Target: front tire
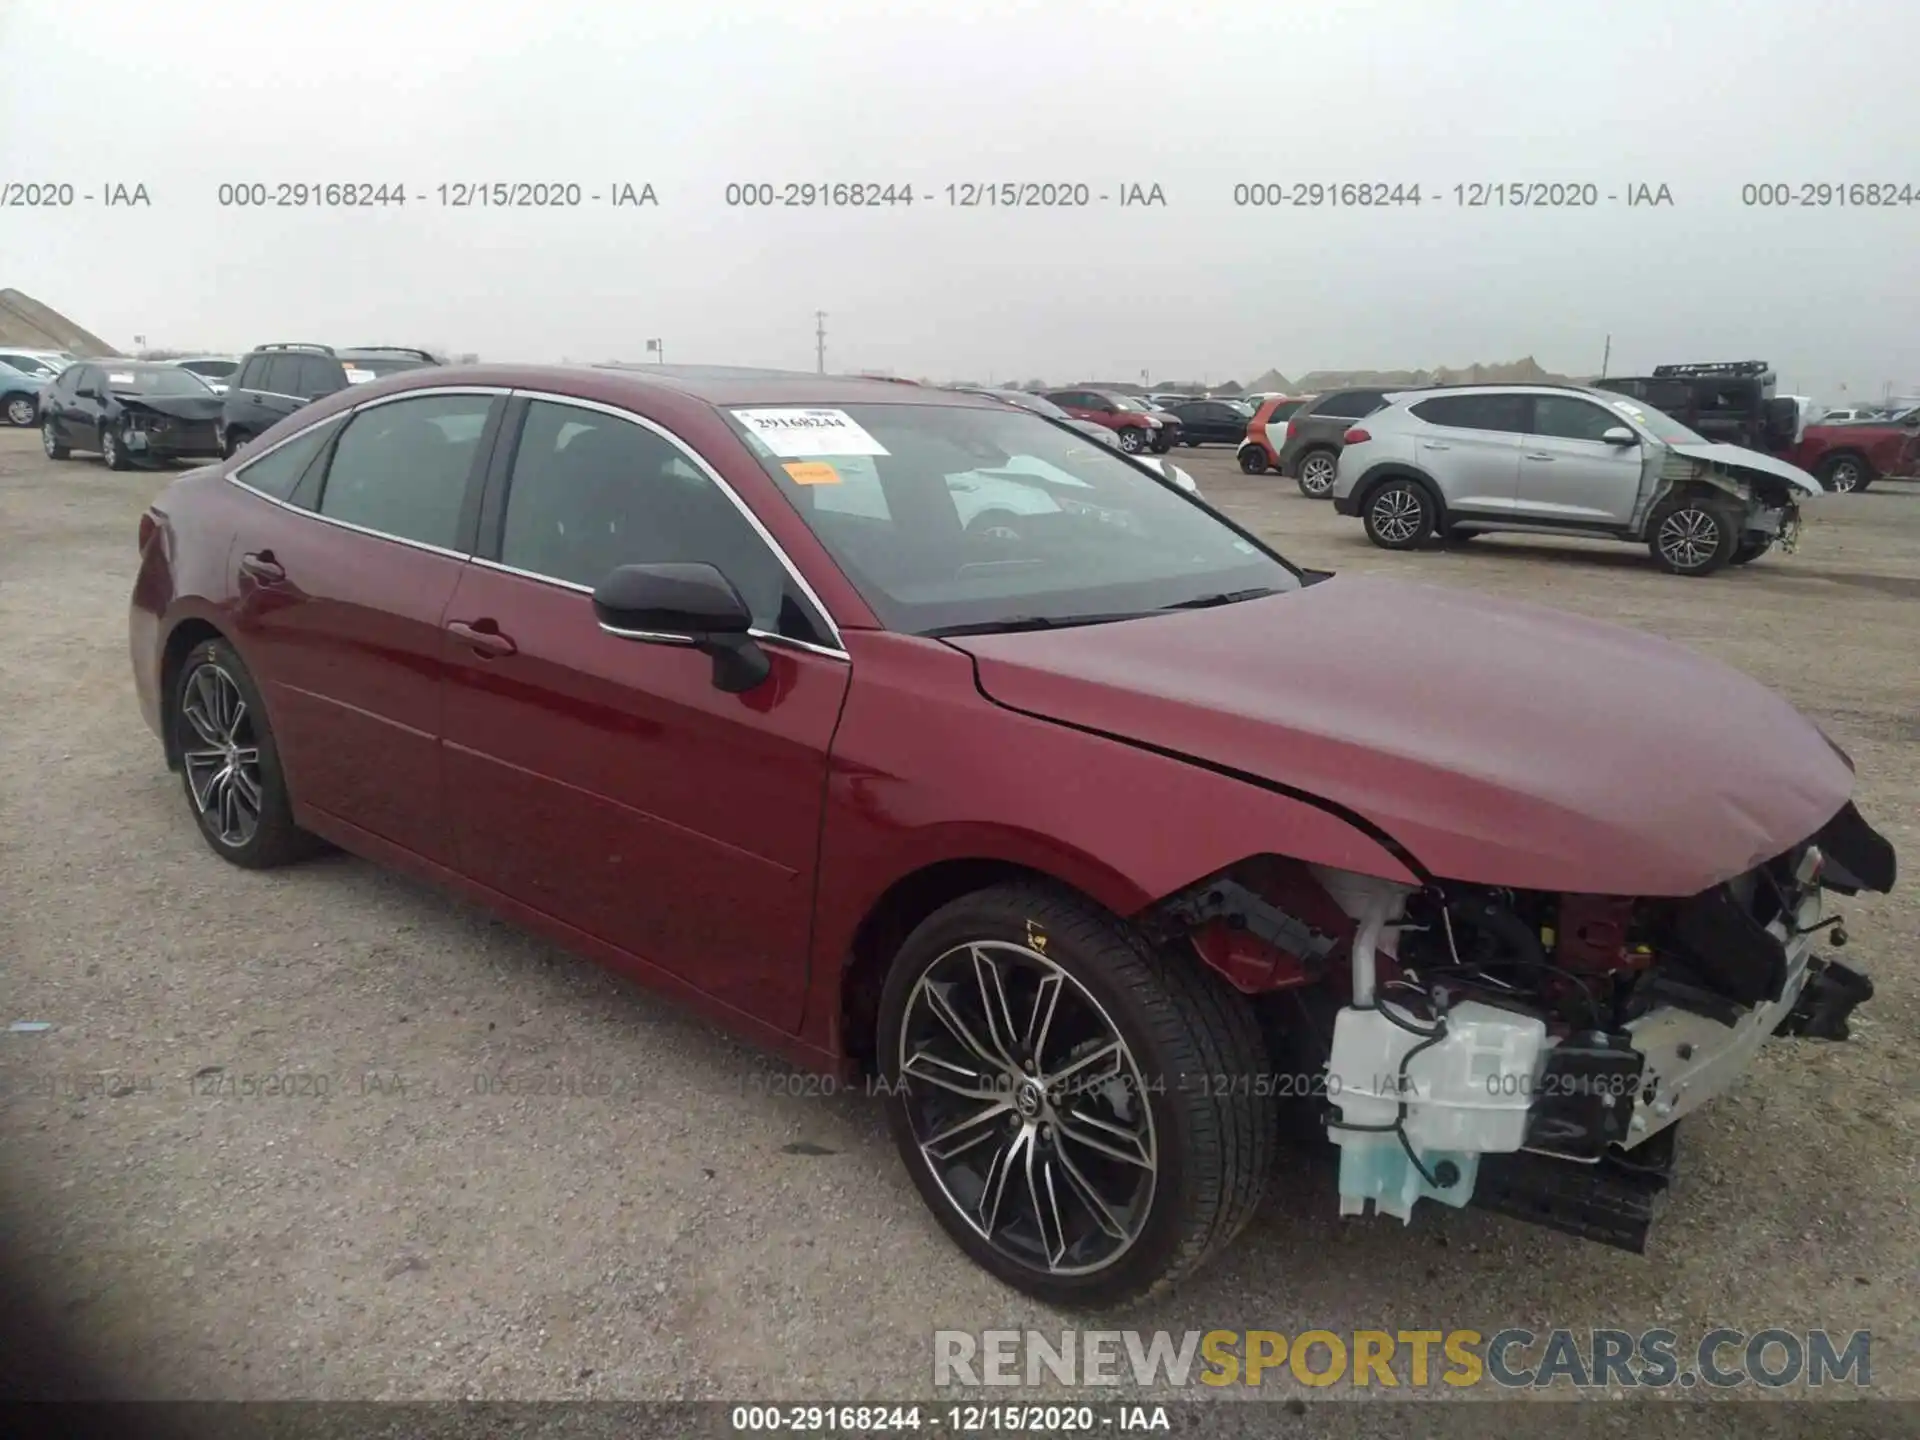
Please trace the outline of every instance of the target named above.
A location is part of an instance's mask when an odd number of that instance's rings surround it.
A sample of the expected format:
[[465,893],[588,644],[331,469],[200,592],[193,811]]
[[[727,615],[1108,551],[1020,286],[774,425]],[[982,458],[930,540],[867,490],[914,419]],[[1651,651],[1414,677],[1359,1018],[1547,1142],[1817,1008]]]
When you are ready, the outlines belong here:
[[41,433],[44,454],[51,460],[61,461],[69,459],[71,454],[69,446],[60,440],[56,424],[51,417],[43,418]]
[[1325,499],[1330,496],[1337,478],[1337,457],[1333,451],[1317,449],[1304,454],[1297,465],[1297,482],[1302,493],[1311,499]]
[[1419,548],[1433,531],[1437,521],[1435,504],[1423,485],[1411,479],[1390,479],[1369,494],[1363,513],[1363,524],[1368,537],[1375,545],[1388,550],[1407,551]]
[[237,653],[226,641],[215,639],[198,644],[182,662],[170,698],[169,717],[189,807],[204,840],[220,857],[246,869],[276,868],[322,849],[318,839],[295,825],[285,777],[258,688]]
[[1138,454],[1145,448],[1148,442],[1145,430],[1134,427],[1126,427],[1118,432],[1121,450],[1129,454]]
[[1042,884],[1001,885],[956,899],[924,920],[903,944],[884,986],[879,1019],[879,1054],[890,1128],[915,1185],[949,1236],[981,1266],[1009,1285],[1052,1305],[1091,1309],[1127,1303],[1169,1287],[1227,1245],[1254,1213],[1272,1163],[1277,1129],[1276,1102],[1252,1079],[1269,1067],[1252,1007],[1199,964],[1161,953],[1126,923],[1077,897]]
[[1871,475],[1864,461],[1857,456],[1844,454],[1831,457],[1821,467],[1819,477],[1826,490],[1835,493],[1854,493],[1865,490],[1871,482]]
[[103,462],[110,471],[123,472],[131,469],[131,462],[122,439],[112,425],[103,425],[99,432],[99,447]]
[[1668,573],[1691,577],[1708,575],[1731,563],[1739,542],[1742,526],[1738,511],[1730,504],[1708,495],[1681,496],[1662,503],[1648,524],[1648,547],[1656,563]]

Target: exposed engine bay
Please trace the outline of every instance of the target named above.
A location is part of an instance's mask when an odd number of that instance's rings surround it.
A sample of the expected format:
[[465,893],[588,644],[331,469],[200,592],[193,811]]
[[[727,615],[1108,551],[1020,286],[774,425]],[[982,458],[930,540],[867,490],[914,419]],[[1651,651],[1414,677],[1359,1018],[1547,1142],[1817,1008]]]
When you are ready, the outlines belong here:
[[1171,899],[1157,919],[1270,1015],[1275,1066],[1318,1067],[1325,1136],[1340,1147],[1340,1212],[1393,1214],[1406,1222],[1417,1199],[1488,1208],[1638,1252],[1644,1248],[1655,1196],[1670,1177],[1676,1122],[1730,1085],[1771,1035],[1846,1040],[1851,1011],[1874,992],[1866,975],[1813,949],[1846,945],[1843,918],[1827,912],[1826,895],[1890,890],[1896,875],[1892,847],[1848,804],[1812,837],[1751,870],[1689,898],[1641,898],[1523,892],[1443,881],[1409,886],[1262,856]]

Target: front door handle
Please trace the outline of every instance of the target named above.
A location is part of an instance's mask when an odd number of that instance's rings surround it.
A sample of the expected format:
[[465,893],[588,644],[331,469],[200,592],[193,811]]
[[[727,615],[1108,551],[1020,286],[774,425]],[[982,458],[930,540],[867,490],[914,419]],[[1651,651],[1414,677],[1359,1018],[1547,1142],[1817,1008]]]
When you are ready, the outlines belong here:
[[286,581],[286,571],[276,560],[271,550],[245,553],[238,564],[241,573],[262,584],[276,584]]
[[517,646],[512,639],[499,631],[495,622],[483,619],[475,622],[455,621],[447,622],[446,629],[459,640],[485,657],[503,657],[517,653]]
[[1533,452],[1525,455],[1526,459],[1534,461],[1546,462],[1550,463],[1554,461],[1555,457],[1549,454]]

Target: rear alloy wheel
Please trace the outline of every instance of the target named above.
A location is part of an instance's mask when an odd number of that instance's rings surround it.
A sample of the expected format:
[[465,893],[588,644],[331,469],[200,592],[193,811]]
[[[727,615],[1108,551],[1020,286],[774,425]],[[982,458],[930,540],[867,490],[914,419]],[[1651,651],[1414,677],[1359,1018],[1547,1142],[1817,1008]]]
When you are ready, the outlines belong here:
[[1131,1301],[1173,1284],[1236,1236],[1256,1208],[1273,1156],[1278,1111],[1260,1086],[1229,1083],[1266,1069],[1265,1047],[1250,1004],[1184,957],[1164,955],[1124,922],[1069,894],[1039,885],[1011,884],[961,897],[923,921],[904,944],[886,981],[880,1012],[880,1058],[890,1128],[918,1190],[954,1241],[997,1278],[1050,1304],[1091,1309]]
[[42,420],[41,431],[44,452],[50,460],[66,460],[71,456],[70,448],[60,440],[55,421],[50,416]]
[[202,835],[219,856],[244,868],[270,868],[301,858],[321,848],[317,839],[294,825],[290,799],[258,689],[235,651],[223,640],[209,640],[194,648],[181,665],[170,705],[171,724],[188,802]]
[[103,425],[100,430],[99,446],[103,461],[108,469],[114,471],[125,471],[131,468],[131,462],[127,454],[123,439],[111,425]]
[[37,407],[32,397],[24,395],[16,395],[8,397],[4,409],[5,417],[8,423],[18,428],[27,428],[33,425],[36,419]]
[[1257,446],[1250,445],[1241,449],[1238,454],[1239,465],[1245,474],[1257,475],[1266,473],[1270,467],[1270,463],[1264,451]]
[[1853,493],[1866,489],[1871,478],[1864,463],[1860,458],[1850,455],[1842,455],[1831,458],[1823,465],[1820,477],[1827,490],[1836,493]]
[[1315,450],[1307,453],[1299,462],[1297,482],[1302,493],[1312,499],[1325,499],[1332,493],[1337,475],[1337,457],[1327,450]]
[[1147,446],[1147,437],[1145,431],[1136,427],[1127,427],[1118,431],[1120,448],[1128,454],[1139,454]]
[[1373,491],[1365,506],[1363,524],[1369,539],[1383,549],[1406,551],[1420,547],[1436,527],[1435,505],[1422,485],[1410,479],[1392,479]]
[[1686,576],[1701,576],[1717,571],[1732,561],[1742,528],[1737,510],[1730,504],[1711,497],[1695,495],[1667,501],[1655,513],[1649,525],[1649,550],[1656,562],[1669,573]]

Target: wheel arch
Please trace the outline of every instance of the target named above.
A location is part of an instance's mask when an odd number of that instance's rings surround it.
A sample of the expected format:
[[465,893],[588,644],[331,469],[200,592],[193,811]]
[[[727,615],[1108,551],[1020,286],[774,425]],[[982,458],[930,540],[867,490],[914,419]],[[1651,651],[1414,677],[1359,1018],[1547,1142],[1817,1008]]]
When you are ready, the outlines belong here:
[[1362,474],[1352,490],[1354,513],[1362,513],[1380,487],[1395,479],[1411,480],[1422,488],[1435,508],[1436,523],[1444,526],[1448,521],[1449,509],[1438,487],[1426,473],[1403,461],[1383,461],[1372,466]]
[[161,730],[166,763],[169,770],[178,770],[180,763],[177,740],[169,714],[174,688],[187,655],[197,646],[210,640],[232,641],[220,628],[201,615],[191,614],[178,621],[168,633],[162,651],[159,679],[159,697],[162,719]]

